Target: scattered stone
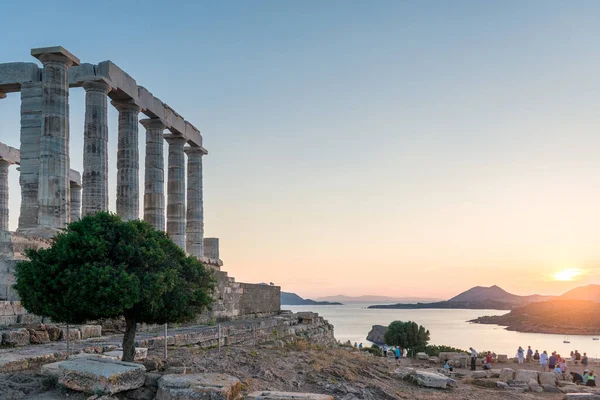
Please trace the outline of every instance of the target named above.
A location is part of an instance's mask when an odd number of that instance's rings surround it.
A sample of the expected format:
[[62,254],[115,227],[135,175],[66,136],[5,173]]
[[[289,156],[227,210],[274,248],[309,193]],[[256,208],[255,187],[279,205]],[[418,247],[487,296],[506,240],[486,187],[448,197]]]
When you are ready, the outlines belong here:
[[505,389],[509,387],[508,384],[502,381],[497,381],[496,384],[498,388]]
[[158,382],[162,375],[157,373],[147,373],[145,379],[144,386],[153,387],[158,387]]
[[507,363],[508,361],[508,356],[504,354],[501,354],[497,355],[497,362],[500,363]]
[[510,368],[504,368],[500,371],[499,378],[500,380],[506,382],[513,380],[514,380],[515,374],[515,373],[514,369]]
[[61,339],[62,333],[61,329],[56,326],[47,326],[46,328],[50,341],[57,341]]
[[[136,347],[135,350],[134,356],[134,360],[142,360],[146,358],[147,357],[148,349],[146,348]],[[121,349],[117,349],[117,350],[106,352],[105,355],[113,357],[115,357],[120,360],[122,359],[123,354],[123,350]]]
[[33,344],[40,344],[49,343],[50,339],[47,331],[45,330],[40,330],[28,329],[30,336],[30,343]]
[[568,394],[571,393],[571,394],[576,393],[581,393],[581,389],[579,388],[575,385],[566,385],[568,386],[560,387],[559,388],[560,392]]
[[471,376],[474,379],[481,379],[489,377],[486,371],[474,371]]
[[440,361],[439,357],[434,356],[430,356],[429,358],[429,362],[434,364],[438,364]]
[[557,381],[557,383],[559,387],[571,386],[575,386],[575,383],[570,382],[561,380]]
[[112,394],[120,392],[139,388],[144,384],[145,378],[145,369],[142,365],[118,361],[100,357],[89,356],[89,357],[73,359],[45,365],[42,369],[42,373],[51,376],[58,376],[58,383],[69,389],[88,393],[107,394]]
[[595,394],[591,393],[568,393],[565,398],[568,400],[600,400],[600,395]]
[[152,357],[152,358],[147,359],[142,362],[146,369],[146,371],[153,371],[162,369],[163,363],[161,359],[156,357]]
[[102,326],[100,325],[82,325],[79,329],[81,333],[81,339],[85,339],[95,337],[100,337],[102,334]]
[[422,352],[418,352],[416,356],[418,360],[424,360],[428,361],[429,360],[429,356],[426,353]]
[[456,386],[456,381],[442,374],[434,372],[423,370],[418,370],[411,368],[407,368],[403,369],[409,371],[402,371],[400,374],[404,380],[409,380],[415,383],[420,386],[445,389]]
[[17,322],[17,323],[22,324],[34,324],[41,323],[42,321],[42,317],[32,314],[25,314],[21,315],[18,315]]
[[26,329],[19,329],[10,331],[2,332],[2,339],[1,344],[7,346],[24,346],[30,344],[30,332]]
[[164,375],[158,382],[159,387],[156,396],[156,400],[204,399],[225,400],[233,400],[237,399],[241,391],[241,383],[239,379],[230,375],[222,374],[206,373],[208,374],[174,375]]
[[154,400],[156,395],[157,388],[153,387],[141,386],[143,387],[129,391],[123,393],[127,399],[138,400]]
[[555,385],[551,384],[542,384],[542,387],[544,392],[555,393],[560,393],[560,391]]
[[251,400],[290,400],[294,399],[303,400],[334,400],[333,396],[328,395],[307,393],[285,392],[260,391],[258,392],[254,392],[247,395],[246,399]]
[[554,386],[556,385],[557,377],[555,373],[553,372],[540,372],[538,375],[539,380],[540,384],[545,385],[550,385]]
[[540,386],[537,380],[538,379],[529,379],[527,383],[527,384],[529,388],[532,392],[542,392],[543,390]]
[[534,380],[537,384],[538,380],[538,371],[530,370],[518,370],[516,372],[514,380],[519,381],[527,382],[530,380]]

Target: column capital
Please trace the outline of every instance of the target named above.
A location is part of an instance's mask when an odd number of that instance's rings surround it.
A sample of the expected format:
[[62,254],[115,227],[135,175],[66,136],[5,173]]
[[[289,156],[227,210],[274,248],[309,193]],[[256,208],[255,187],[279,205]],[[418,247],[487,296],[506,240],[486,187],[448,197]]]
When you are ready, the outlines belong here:
[[165,130],[166,126],[163,121],[159,118],[147,118],[145,119],[141,119],[139,122],[147,129],[160,129]]
[[52,46],[54,47],[37,48],[31,49],[31,55],[39,60],[43,63],[51,61],[58,61],[68,65],[68,66],[79,65],[81,61],[71,53],[65,49],[61,46]]
[[179,145],[184,146],[187,141],[188,140],[181,136],[170,134],[164,134],[163,136],[165,140],[170,144],[168,145]]
[[185,148],[184,146],[184,151],[188,156],[193,155],[198,155],[203,156],[208,154],[207,150],[200,146],[186,146]]
[[102,77],[87,77],[81,79],[84,80],[82,87],[87,91],[91,90],[104,92],[104,94],[108,94],[113,88],[108,80]]
[[111,101],[111,103],[119,112],[130,111],[138,112],[141,110],[140,106],[135,103],[131,100],[119,101],[121,100],[115,100]]

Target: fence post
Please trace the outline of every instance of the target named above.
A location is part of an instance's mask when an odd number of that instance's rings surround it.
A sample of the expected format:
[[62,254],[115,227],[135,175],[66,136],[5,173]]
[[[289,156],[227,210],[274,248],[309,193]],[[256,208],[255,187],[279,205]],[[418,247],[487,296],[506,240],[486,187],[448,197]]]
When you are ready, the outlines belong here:
[[66,326],[66,333],[67,339],[66,337],[67,345],[67,359],[69,359],[70,355],[70,327],[68,323]]
[[167,341],[168,325],[166,322],[164,325],[164,357],[165,361],[167,360],[168,356],[168,347],[167,349],[168,344]]
[[221,349],[221,326],[222,325],[218,324],[218,350],[220,353]]

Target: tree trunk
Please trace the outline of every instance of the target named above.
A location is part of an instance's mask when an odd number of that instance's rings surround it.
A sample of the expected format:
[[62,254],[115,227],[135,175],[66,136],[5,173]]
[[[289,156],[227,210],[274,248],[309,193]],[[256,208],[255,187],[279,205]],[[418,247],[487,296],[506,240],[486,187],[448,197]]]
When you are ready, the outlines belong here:
[[126,327],[122,345],[123,351],[122,361],[133,362],[135,353],[135,337],[137,325],[137,322],[134,320],[126,317]]

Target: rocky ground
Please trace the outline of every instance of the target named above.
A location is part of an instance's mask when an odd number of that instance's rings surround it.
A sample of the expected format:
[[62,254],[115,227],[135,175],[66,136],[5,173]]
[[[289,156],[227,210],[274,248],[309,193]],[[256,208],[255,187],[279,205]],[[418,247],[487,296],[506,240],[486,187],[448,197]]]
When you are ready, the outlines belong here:
[[[281,347],[281,342],[253,347],[226,347],[220,353],[215,349],[203,349],[194,346],[169,348],[169,362],[162,364],[159,360],[162,355],[161,350],[151,350],[146,364],[150,369],[157,367],[161,374],[186,372],[191,373],[214,372],[225,373],[238,377],[242,382],[246,393],[258,390],[273,390],[329,394],[340,400],[360,399],[371,400],[400,399],[483,399],[489,400],[502,399],[527,399],[542,398],[552,400],[565,398],[563,393],[515,393],[495,388],[495,380],[473,380],[467,370],[458,370],[466,376],[458,379],[458,387],[448,390],[420,388],[411,383],[399,379],[392,374],[398,367],[392,358],[386,359],[355,351],[351,348],[314,346],[301,341]],[[0,375],[0,399],[43,399],[48,400],[69,398],[75,400],[86,399],[90,396],[53,387],[50,381],[39,375],[39,370],[29,370],[18,373]],[[410,360],[403,360],[404,365],[412,364]]]

